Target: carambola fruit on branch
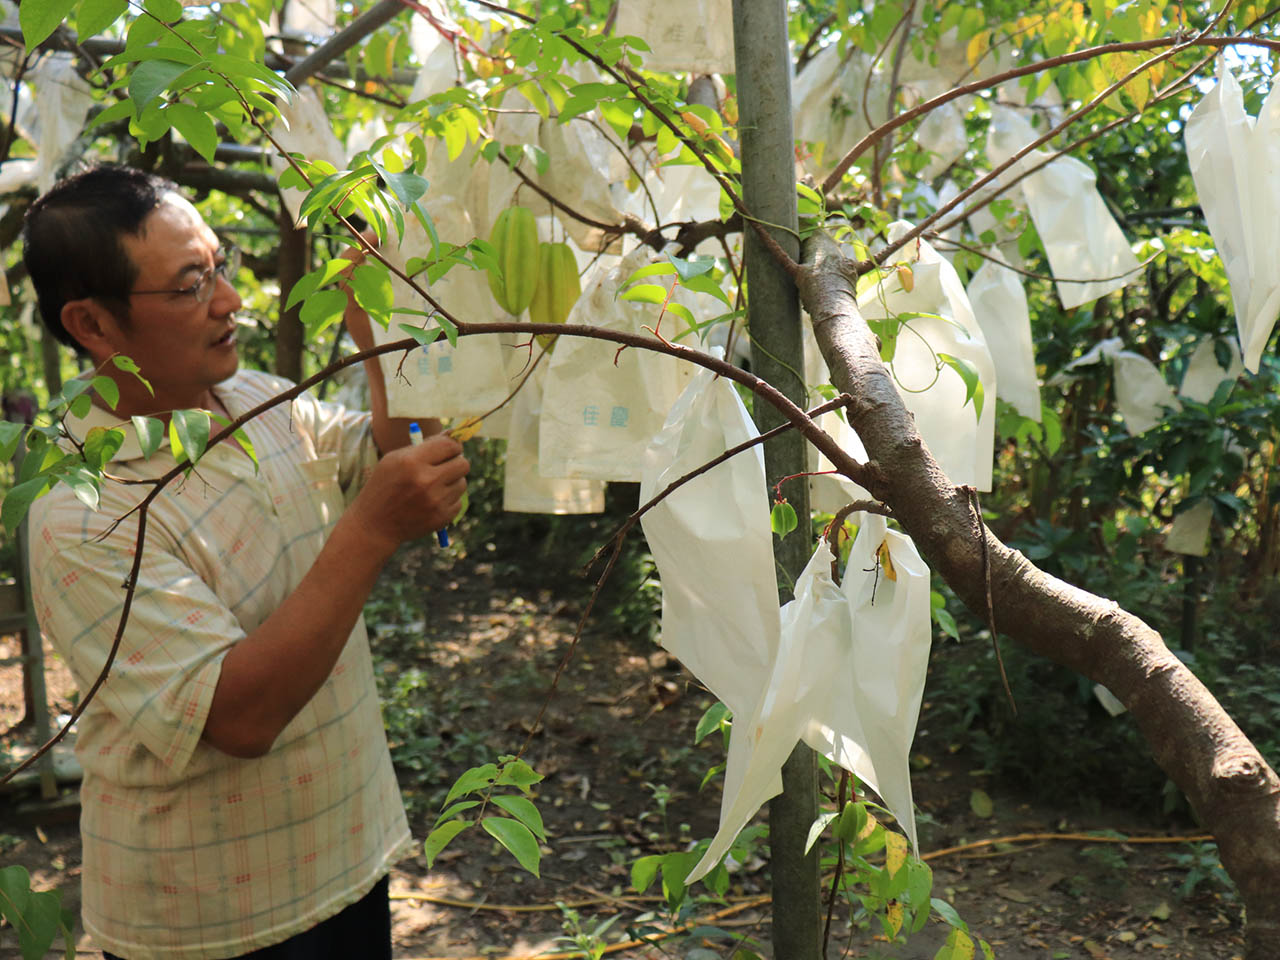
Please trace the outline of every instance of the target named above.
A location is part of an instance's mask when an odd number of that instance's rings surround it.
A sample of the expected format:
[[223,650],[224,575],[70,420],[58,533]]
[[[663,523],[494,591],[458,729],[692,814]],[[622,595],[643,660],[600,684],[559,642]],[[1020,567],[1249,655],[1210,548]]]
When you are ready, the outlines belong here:
[[538,243],[536,222],[532,210],[520,207],[511,207],[502,211],[495,222],[490,237],[501,274],[491,270],[488,276],[490,289],[498,304],[510,314],[518,315],[531,305],[538,282]]
[[[529,310],[530,320],[534,323],[557,324],[565,322],[581,293],[577,262],[572,249],[567,243],[544,243],[539,244],[537,260],[537,284]],[[538,339],[544,346],[548,346],[553,338],[542,334]]]

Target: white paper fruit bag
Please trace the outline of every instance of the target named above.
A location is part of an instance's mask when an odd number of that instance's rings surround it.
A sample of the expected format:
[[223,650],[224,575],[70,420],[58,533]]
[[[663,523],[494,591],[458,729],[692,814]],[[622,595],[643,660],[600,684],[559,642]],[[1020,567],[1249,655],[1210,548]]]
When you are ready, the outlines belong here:
[[505,460],[503,506],[506,511],[555,514],[578,514],[601,513],[604,508],[605,482],[581,478],[544,478],[538,472],[538,435],[546,368],[545,359],[533,372],[513,402]]
[[[858,306],[867,320],[879,320],[908,313],[923,314],[907,321],[912,329],[899,332],[892,368],[904,403],[914,416],[917,428],[933,456],[955,484],[971,484],[982,490],[990,490],[994,444],[996,374],[991,355],[956,271],[927,242],[917,241],[895,258],[910,261],[913,289],[907,292],[897,271],[877,285],[869,286],[858,298]],[[938,368],[939,354],[953,355],[973,365],[984,388],[984,404],[979,418],[972,400],[967,404],[964,380],[950,367]],[[888,228],[891,242],[911,229],[911,225],[900,220]]]
[[764,689],[752,714],[734,712],[718,831],[703,857],[687,877],[690,882],[704,876],[720,861],[738,835],[765,802],[781,791],[781,766],[810,727],[813,704],[829,700],[825,687],[833,676],[841,676],[848,687],[852,682],[836,658],[841,645],[847,649],[852,629],[847,602],[830,576],[831,551],[824,541],[809,562],[796,584],[795,599],[781,608],[781,635],[773,662],[756,679]]
[[[401,353],[384,354],[380,359],[387,387],[389,415],[396,417],[435,417],[456,418],[483,414],[504,402],[515,385],[506,368],[511,349],[493,334],[460,338],[455,348],[442,336],[429,346],[412,349],[407,357]],[[459,265],[428,287],[425,271],[414,277],[446,310],[460,319],[483,322],[507,318],[493,302],[484,273]],[[475,236],[465,209],[448,197],[437,197],[427,204],[441,240],[463,245]],[[426,258],[432,250],[431,241],[416,216],[406,216],[404,239],[386,250],[387,259],[403,271],[412,257]],[[427,317],[396,313],[387,329],[374,324],[375,341],[380,344],[404,339],[406,334],[399,324],[434,325]],[[392,283],[395,306],[430,312],[430,305],[393,273]]]
[[[780,626],[770,518],[762,451],[758,445],[684,484],[642,517],[643,529],[664,585],[661,643],[738,716],[751,716],[775,656]],[[680,396],[661,431],[645,453],[639,500],[646,502],[676,480],[733,447],[759,434],[731,384],[702,368]]]
[[[345,168],[346,150],[336,137],[318,94],[310,86],[304,86],[294,95],[292,102],[280,102],[281,117],[273,126],[272,135],[286,152],[303,154],[309,160],[329,162],[338,170]],[[286,188],[281,191],[282,198],[296,225],[301,226],[306,222],[300,215],[300,209],[308,191],[295,188]],[[271,161],[272,170],[278,177],[289,165],[288,160],[273,154]]]
[[620,0],[614,32],[616,36],[635,35],[645,40],[652,51],[644,54],[644,67],[651,70],[699,73],[735,73],[731,0],[686,0],[680,4],[667,0]]
[[[1138,262],[1120,228],[1096,188],[1096,174],[1085,163],[1065,155],[1023,178],[1020,185],[1053,273],[1064,308],[1068,309],[1088,303],[1137,279]],[[1017,110],[993,104],[987,151],[992,164],[1000,164],[1041,135]],[[1049,152],[1035,149],[1009,170],[1014,176],[1042,162]]]
[[1206,221],[1224,265],[1229,280],[1245,368],[1255,373],[1280,311],[1280,266],[1277,262],[1280,237],[1280,85],[1273,85],[1256,119],[1245,112],[1241,87],[1220,59],[1218,81],[1191,113],[1184,132],[1189,164]]
[[918,845],[909,773],[909,752],[916,728],[922,698],[931,639],[929,570],[909,537],[887,528],[884,517],[864,515],[849,555],[841,590],[848,607],[853,634],[836,650],[825,688],[826,700],[816,701],[805,742],[876,789],[917,851]]
[[[669,356],[638,348],[619,349],[619,343],[585,338],[559,338],[550,361],[541,424],[540,468],[544,476],[576,476],[618,481],[640,481],[646,448],[658,433],[688,377],[681,361]],[[642,327],[655,325],[659,312],[656,306],[623,300],[617,294],[634,271],[650,261],[652,251],[642,246],[615,265],[600,263],[566,321],[647,336]],[[686,326],[675,314],[667,313],[661,327],[667,337],[676,337]]]
[[[1007,267],[988,259],[973,276],[966,291],[975,316],[991,353],[996,371],[998,395],[1016,408],[1021,415],[1039,422],[1041,418],[1041,405],[1026,294],[1018,275]],[[990,255],[998,260],[1001,254],[994,247]]]

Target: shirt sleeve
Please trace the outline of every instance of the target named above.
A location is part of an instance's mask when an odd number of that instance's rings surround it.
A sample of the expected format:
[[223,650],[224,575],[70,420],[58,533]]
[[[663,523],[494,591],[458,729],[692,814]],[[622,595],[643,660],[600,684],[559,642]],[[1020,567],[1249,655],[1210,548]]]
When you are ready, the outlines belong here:
[[[245,635],[235,616],[189,566],[164,545],[155,530],[148,536],[126,627],[107,679],[96,695],[98,709],[106,709],[119,723],[104,748],[128,750],[140,743],[176,777],[183,772],[199,744],[226,652]],[[126,597],[124,585],[133,561],[138,517],[130,516],[102,543],[83,527],[85,514],[69,509],[33,510],[31,565],[33,597],[41,626],[71,670],[82,693],[90,688],[108,660]]]
[[361,488],[379,459],[379,453],[372,432],[372,413],[349,410],[342,405],[318,400],[309,394],[303,394],[295,400],[293,412],[296,422],[312,435],[318,457],[338,456],[338,478],[346,503],[350,503]]

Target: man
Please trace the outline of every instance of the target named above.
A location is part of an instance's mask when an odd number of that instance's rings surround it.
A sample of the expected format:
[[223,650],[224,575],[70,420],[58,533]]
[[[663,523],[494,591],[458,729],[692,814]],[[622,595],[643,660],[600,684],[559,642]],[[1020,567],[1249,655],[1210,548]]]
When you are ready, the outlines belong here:
[[[109,958],[209,960],[246,955],[270,960],[391,956],[386,875],[411,842],[385,740],[360,610],[381,568],[402,541],[438,530],[458,513],[468,467],[458,445],[427,423],[428,441],[409,448],[406,422],[388,419],[381,371],[369,362],[372,414],[354,414],[303,395],[245,425],[261,470],[231,441],[210,449],[189,477],[166,488],[147,513],[147,537],[132,607],[109,677],[78,724],[77,754],[82,765],[83,921]],[[66,425],[82,441],[93,427],[123,425],[129,437],[106,469],[115,479],[146,482],[174,465],[168,448],[144,458],[128,418],[196,407],[231,419],[290,386],[276,376],[237,370],[235,258],[170,182],[127,168],[101,167],[65,180],[36,202],[27,215],[25,257],[46,324],[119,386],[119,404],[109,411],[98,397],[89,415]],[[151,487],[104,480],[99,512],[89,511],[61,484],[32,506],[32,586],[40,622],[84,690],[104,666],[117,631],[139,518],[129,511]],[[351,302],[346,318],[357,345],[372,346],[368,318]],[[110,362],[121,354],[135,360],[145,381]]]

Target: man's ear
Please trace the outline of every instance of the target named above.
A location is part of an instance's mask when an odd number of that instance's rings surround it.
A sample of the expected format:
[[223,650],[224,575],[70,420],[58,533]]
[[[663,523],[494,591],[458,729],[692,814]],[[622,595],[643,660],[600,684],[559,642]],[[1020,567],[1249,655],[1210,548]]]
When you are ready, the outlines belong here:
[[64,303],[60,318],[65,330],[96,360],[110,356],[119,350],[118,343],[122,325],[112,312],[94,298],[82,298]]

